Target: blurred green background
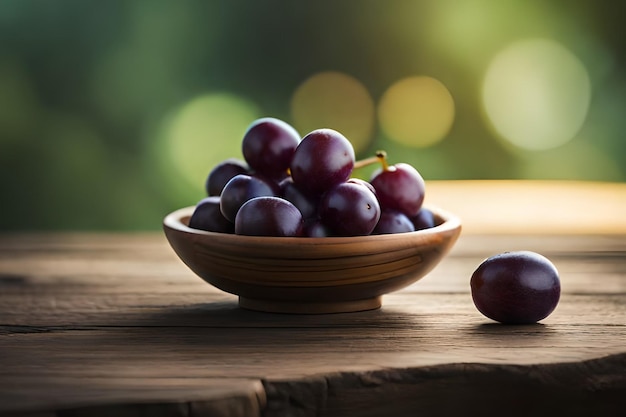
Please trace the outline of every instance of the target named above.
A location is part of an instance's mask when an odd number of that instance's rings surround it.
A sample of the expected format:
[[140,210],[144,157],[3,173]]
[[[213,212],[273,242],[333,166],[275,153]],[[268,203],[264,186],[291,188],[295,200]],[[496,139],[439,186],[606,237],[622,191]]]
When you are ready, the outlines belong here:
[[449,0],[428,1],[173,1],[1,0],[0,5],[0,230],[159,230],[163,216],[175,208],[195,204],[203,195],[204,179],[213,165],[229,157],[241,157],[240,141],[248,125],[257,117],[274,116],[293,124],[302,135],[315,128],[330,127],[343,132],[354,144],[358,157],[368,157],[377,149],[386,149],[391,162],[410,162],[428,179],[564,179],[622,182],[626,180],[626,144],[625,1]]

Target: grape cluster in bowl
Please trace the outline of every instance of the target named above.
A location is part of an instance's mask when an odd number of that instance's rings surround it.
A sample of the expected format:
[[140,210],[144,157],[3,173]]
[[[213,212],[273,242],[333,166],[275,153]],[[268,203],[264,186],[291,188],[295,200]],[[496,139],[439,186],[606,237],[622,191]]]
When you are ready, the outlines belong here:
[[[317,237],[377,235],[407,232],[433,227],[435,223],[433,213],[423,205],[425,190],[424,180],[415,168],[406,163],[388,164],[384,152],[377,152],[376,156],[356,162],[354,148],[347,138],[335,130],[326,128],[314,130],[303,137],[289,124],[279,119],[267,117],[254,121],[245,132],[242,142],[243,159],[228,159],[213,167],[208,176],[205,185],[207,197],[198,202],[189,221],[189,227],[206,231],[255,236]],[[353,177],[353,169],[377,162],[381,166],[373,172],[369,181]]]

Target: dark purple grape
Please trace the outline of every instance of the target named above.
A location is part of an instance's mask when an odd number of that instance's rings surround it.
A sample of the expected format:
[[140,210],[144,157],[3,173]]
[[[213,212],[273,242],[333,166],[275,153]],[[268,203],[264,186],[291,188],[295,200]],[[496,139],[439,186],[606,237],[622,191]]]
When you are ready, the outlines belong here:
[[557,269],[550,260],[539,254],[528,251],[518,251],[499,254],[486,259],[471,276],[470,284],[473,301],[476,307],[482,314],[491,319],[506,324],[530,324],[541,320],[548,316],[557,306],[560,296],[560,281]]
[[351,175],[355,160],[354,150],[350,142],[340,133],[331,129],[318,129],[305,136],[295,150],[290,167],[291,174],[295,183],[303,190],[311,194],[320,195],[334,186],[346,181]]
[[247,201],[242,205],[237,214],[235,220],[235,233],[240,235],[261,236],[300,236],[302,233],[302,226],[303,220],[300,211],[291,203],[279,197],[257,197]]
[[274,196],[278,195],[278,186],[272,182],[268,181],[256,176],[252,176],[243,174],[239,174],[231,179],[225,186],[221,194],[220,201],[220,209],[225,218],[234,223],[237,212],[245,202],[255,197],[266,196]]
[[296,206],[301,212],[304,219],[314,218],[317,214],[318,200],[320,199],[316,196],[308,195],[296,185],[291,177],[288,177],[279,184],[281,196]]
[[299,143],[301,138],[299,134],[292,126],[281,120],[268,117],[259,119],[251,124],[244,135],[242,143],[242,152],[245,159],[248,164],[255,172],[271,178],[283,179],[288,169],[295,150]]
[[350,178],[345,182],[358,184],[364,186],[369,189],[372,193],[376,195],[376,191],[372,184],[365,180],[358,178]]
[[367,188],[358,184],[344,182],[330,189],[322,198],[319,209],[321,221],[330,229],[333,235],[344,236],[358,236],[369,235],[374,229],[380,217],[381,210],[375,195]]
[[410,165],[405,163],[399,163],[384,169],[379,169],[373,173],[370,182],[374,187],[381,206],[384,209],[398,210],[410,217],[417,215],[423,203],[425,192],[425,183],[422,177],[416,169]]
[[303,235],[307,237],[328,237],[332,236],[331,232],[327,226],[323,224],[321,220],[316,218],[310,218],[312,219],[305,220],[303,228]]
[[411,218],[411,220],[414,226],[415,230],[420,230],[434,227],[436,224],[434,215],[432,211],[425,207],[422,207],[419,211],[417,215]]
[[415,228],[411,220],[404,214],[398,211],[392,210],[383,210],[377,224],[372,233],[373,234],[385,234],[404,233],[414,231]]
[[249,168],[245,162],[237,159],[227,159],[214,167],[210,172],[205,183],[205,189],[208,196],[219,196],[227,182],[235,176],[239,174],[249,174]]
[[217,196],[210,196],[201,200],[196,206],[189,222],[189,227],[196,229],[222,233],[234,233],[234,224],[226,219],[221,212],[220,207],[220,198]]

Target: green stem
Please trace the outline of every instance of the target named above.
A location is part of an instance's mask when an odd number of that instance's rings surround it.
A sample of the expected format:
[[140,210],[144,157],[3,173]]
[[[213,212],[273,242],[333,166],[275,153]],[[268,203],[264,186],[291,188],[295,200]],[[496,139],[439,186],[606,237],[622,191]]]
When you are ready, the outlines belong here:
[[387,155],[385,151],[380,150],[376,152],[376,157],[379,161],[381,164],[383,172],[384,171],[388,171],[389,169],[389,165],[387,161]]
[[354,165],[354,169],[358,169],[372,164],[379,163],[382,165],[382,169],[386,171],[389,168],[386,158],[387,155],[385,151],[380,150],[376,152],[375,156],[356,161]]

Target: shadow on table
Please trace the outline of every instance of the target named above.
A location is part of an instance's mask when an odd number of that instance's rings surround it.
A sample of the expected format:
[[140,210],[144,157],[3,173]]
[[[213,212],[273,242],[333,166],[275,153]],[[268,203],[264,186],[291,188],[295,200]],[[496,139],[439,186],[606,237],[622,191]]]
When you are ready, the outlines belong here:
[[141,319],[142,324],[149,326],[188,328],[194,327],[221,328],[339,328],[346,330],[370,328],[377,329],[419,330],[423,325],[420,314],[409,314],[405,311],[398,311],[391,308],[383,308],[374,310],[351,313],[313,314],[288,314],[259,312],[240,308],[235,300],[193,304],[182,306],[171,306],[147,313]]
[[277,361],[287,361],[296,369],[294,364],[306,357],[312,358],[334,352],[339,354],[334,358],[344,364],[348,357],[362,356],[369,352],[387,352],[395,350],[412,350],[432,343],[421,316],[394,309],[381,309],[356,313],[344,313],[317,315],[296,315],[255,312],[239,308],[235,300],[177,306],[164,306],[154,310],[142,312],[102,332],[94,333],[92,342],[97,346],[97,350],[106,350],[109,345],[125,344],[136,346],[150,346],[151,355],[171,355],[167,352],[199,358],[210,364],[217,360],[231,362],[258,360],[259,356],[270,357]]
[[505,324],[494,322],[489,322],[487,323],[480,323],[472,328],[473,332],[477,333],[492,334],[501,334],[530,332],[534,333],[539,332],[547,332],[551,331],[551,328],[542,323],[520,324]]
[[492,323],[482,323],[465,329],[465,333],[468,341],[474,345],[489,348],[541,348],[553,343],[558,339],[567,336],[562,334],[553,327],[549,325],[540,323],[519,325],[507,325],[494,322]]

